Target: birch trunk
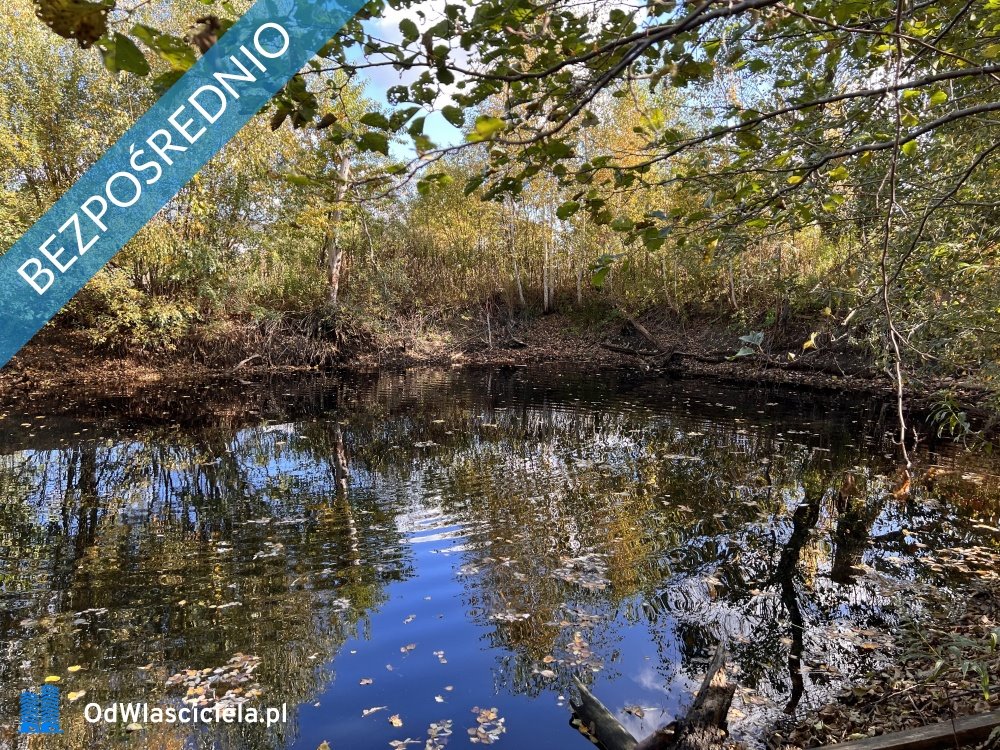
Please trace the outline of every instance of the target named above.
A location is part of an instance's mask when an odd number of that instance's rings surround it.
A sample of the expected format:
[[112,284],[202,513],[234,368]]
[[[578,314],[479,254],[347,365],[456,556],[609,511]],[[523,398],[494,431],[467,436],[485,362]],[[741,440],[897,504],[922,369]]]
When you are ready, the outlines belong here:
[[327,263],[328,289],[328,301],[331,307],[336,307],[338,303],[340,281],[344,255],[340,234],[340,226],[343,220],[344,211],[343,204],[348,189],[350,177],[350,162],[347,155],[343,155],[338,166],[338,182],[335,195],[336,205],[329,215],[330,222],[328,227],[324,252]]

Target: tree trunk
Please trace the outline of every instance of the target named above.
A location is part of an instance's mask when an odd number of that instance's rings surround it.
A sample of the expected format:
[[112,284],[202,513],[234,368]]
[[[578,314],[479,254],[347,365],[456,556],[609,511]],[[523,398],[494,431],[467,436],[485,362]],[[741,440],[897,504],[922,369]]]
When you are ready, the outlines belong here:
[[547,314],[550,310],[549,264],[550,248],[547,236],[543,241],[543,267],[542,271],[543,291],[543,313]]
[[582,267],[579,265],[579,261],[577,261],[576,274],[577,306],[579,307],[583,305],[583,287],[582,283],[583,273]]
[[607,750],[719,750],[728,736],[727,717],[736,686],[728,683],[725,671],[726,651],[720,646],[709,666],[707,673],[692,705],[684,718],[660,728],[639,743],[597,698],[578,680],[573,680],[581,697],[578,702],[571,702],[574,710],[584,728]]
[[508,252],[513,262],[513,268],[519,302],[522,309],[526,308],[526,303],[516,247],[516,213],[512,199],[508,204],[510,211],[510,218],[507,231],[507,236]]
[[331,307],[336,307],[338,303],[339,289],[344,258],[344,254],[340,236],[340,225],[343,220],[344,209],[343,204],[348,189],[350,177],[350,161],[346,154],[341,157],[338,167],[337,184],[335,197],[336,205],[329,215],[330,223],[328,228],[324,250],[327,266],[328,288],[328,301]]

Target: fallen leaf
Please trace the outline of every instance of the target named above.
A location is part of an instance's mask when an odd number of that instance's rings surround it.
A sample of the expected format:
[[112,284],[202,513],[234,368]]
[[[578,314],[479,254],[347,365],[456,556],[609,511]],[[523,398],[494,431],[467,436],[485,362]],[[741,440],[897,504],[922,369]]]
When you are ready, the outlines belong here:
[[399,714],[395,714],[390,716],[388,720],[390,724],[395,727],[400,727],[404,724]]

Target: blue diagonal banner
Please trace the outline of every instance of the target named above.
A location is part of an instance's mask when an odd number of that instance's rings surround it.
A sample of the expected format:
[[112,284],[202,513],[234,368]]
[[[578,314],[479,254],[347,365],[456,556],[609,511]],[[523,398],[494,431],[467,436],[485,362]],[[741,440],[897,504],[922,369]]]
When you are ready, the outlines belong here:
[[258,0],[191,69],[150,108],[0,260],[0,366],[4,365],[212,158],[363,5],[365,0]]

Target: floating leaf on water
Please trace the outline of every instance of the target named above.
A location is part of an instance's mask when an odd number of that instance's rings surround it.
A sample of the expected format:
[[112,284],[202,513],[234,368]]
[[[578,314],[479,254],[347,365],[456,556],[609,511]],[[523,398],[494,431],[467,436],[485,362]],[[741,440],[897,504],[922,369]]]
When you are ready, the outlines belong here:
[[638,718],[644,718],[645,713],[642,707],[635,705],[633,706],[627,706],[623,709],[625,713],[635,716]]
[[75,691],[68,693],[67,697],[70,702],[74,702],[82,697],[86,694],[86,690],[81,690],[79,691]]
[[431,723],[428,728],[428,738],[425,746],[425,750],[442,750],[448,742],[448,737],[452,736],[452,720],[441,720],[443,721]]
[[403,726],[403,722],[399,714],[395,714],[390,716],[388,720],[391,725],[397,728]]
[[376,706],[362,710],[362,716],[364,717],[382,710],[386,710],[389,706]]
[[568,583],[575,584],[590,590],[601,590],[607,587],[606,566],[603,555],[595,553],[587,553],[574,558],[564,556],[560,557],[561,566],[553,571],[553,575]]
[[79,671],[83,668],[79,665],[74,665],[67,668],[67,672],[74,673]]
[[440,695],[436,695],[434,698],[436,702],[441,703],[445,702],[444,701],[444,697]]
[[45,683],[55,683],[60,681],[61,679],[58,675],[48,675],[44,680]]
[[499,717],[497,708],[482,709],[477,706],[471,710],[476,714],[477,727],[468,729],[471,743],[491,744],[499,740],[500,735],[506,731],[504,718]]
[[371,678],[361,678],[360,682],[358,683],[362,686],[365,686],[373,684],[373,679]]

